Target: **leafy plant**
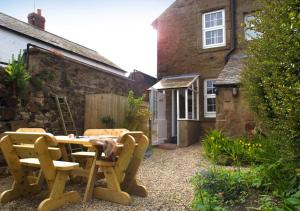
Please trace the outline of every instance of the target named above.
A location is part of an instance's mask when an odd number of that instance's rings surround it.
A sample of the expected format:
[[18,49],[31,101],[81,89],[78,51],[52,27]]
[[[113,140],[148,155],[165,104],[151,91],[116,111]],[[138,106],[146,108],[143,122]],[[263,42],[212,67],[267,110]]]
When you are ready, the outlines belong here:
[[26,70],[24,63],[23,63],[21,51],[20,51],[16,60],[13,54],[12,56],[12,60],[10,64],[5,68],[5,81],[6,83],[11,85],[13,90],[13,94],[16,95],[17,93],[17,91],[24,89],[27,85],[30,78],[30,76]]
[[250,107],[256,114],[267,130],[281,135],[283,142],[290,139],[294,140],[299,139],[300,135],[300,97],[300,31],[299,0],[278,0],[274,1],[268,0],[259,0],[260,9],[255,13],[256,19],[252,21],[251,25],[254,30],[260,33],[260,38],[247,43],[247,50],[248,58],[246,62],[246,67],[242,75],[242,83],[245,89],[246,98],[249,103]]
[[244,204],[250,192],[251,188],[257,188],[260,184],[257,180],[257,176],[256,171],[251,170],[243,171],[228,170],[222,169],[213,168],[205,172],[198,174],[192,179],[192,183],[196,189],[196,193],[193,202],[192,206],[194,210],[228,210],[229,207],[234,205]]
[[233,164],[239,166],[242,164],[247,164],[259,162],[258,161],[256,156],[258,152],[263,151],[263,145],[252,140],[248,140],[245,138],[241,138],[237,139],[225,137],[222,132],[216,130],[212,130],[211,132],[207,134],[203,141],[203,145],[204,149],[206,155],[216,163],[225,165],[229,165]]
[[135,98],[134,95],[133,91],[129,91],[128,96],[128,109],[125,118],[124,127],[130,130],[139,130],[144,131],[147,135],[148,131],[145,125],[148,125],[148,123],[150,115],[148,108],[141,106],[144,101],[145,96],[143,96]]
[[111,116],[107,115],[109,116],[105,116],[101,118],[101,122],[107,127],[105,128],[114,128],[115,124],[115,121],[114,120]]

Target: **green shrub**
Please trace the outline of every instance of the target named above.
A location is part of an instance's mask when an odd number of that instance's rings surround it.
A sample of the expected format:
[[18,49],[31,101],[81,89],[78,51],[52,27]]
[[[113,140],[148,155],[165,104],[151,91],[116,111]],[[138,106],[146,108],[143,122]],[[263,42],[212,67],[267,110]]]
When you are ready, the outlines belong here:
[[134,93],[133,91],[129,91],[128,96],[128,109],[126,114],[125,117],[124,127],[130,130],[138,130],[143,131],[146,135],[150,135],[148,133],[148,124],[150,116],[150,113],[147,107],[143,107],[142,105],[144,101],[145,96],[143,96],[135,98]]
[[18,91],[23,90],[27,85],[30,78],[30,76],[27,71],[23,62],[21,51],[20,51],[16,60],[14,57],[14,55],[12,55],[12,60],[10,64],[5,68],[5,82],[10,85],[11,85],[13,90],[13,94],[16,95]]
[[236,205],[240,205],[244,203],[249,195],[251,188],[259,188],[261,184],[260,178],[258,177],[255,170],[239,171],[231,170],[217,169],[213,168],[208,170],[207,172],[202,172],[202,174],[198,174],[192,179],[192,183],[196,190],[195,195],[192,206],[194,210],[227,210],[231,206]]
[[101,118],[101,122],[107,127],[105,128],[114,128],[115,124],[115,121],[114,120],[111,116],[107,115],[109,116],[105,116]]
[[258,162],[256,156],[258,152],[262,151],[263,145],[252,140],[248,140],[244,138],[237,139],[225,137],[223,133],[216,130],[213,130],[204,138],[203,143],[204,150],[206,155],[216,163],[224,165],[228,165],[235,164],[233,165],[248,164]]
[[259,0],[260,8],[255,15],[258,18],[252,22],[253,29],[261,33],[260,38],[247,43],[247,53],[249,56],[246,62],[246,67],[242,77],[242,83],[245,89],[245,94],[251,108],[262,122],[267,131],[280,134],[282,141],[291,139],[295,140],[300,137],[300,97],[299,99],[300,91],[300,27],[299,0],[279,0],[273,1]]

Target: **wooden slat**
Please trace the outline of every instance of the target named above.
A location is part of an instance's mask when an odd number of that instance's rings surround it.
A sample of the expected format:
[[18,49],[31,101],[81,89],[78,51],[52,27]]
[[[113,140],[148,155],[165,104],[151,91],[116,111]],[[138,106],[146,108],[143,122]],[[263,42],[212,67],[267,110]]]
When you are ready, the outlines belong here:
[[51,146],[56,146],[57,144],[57,143],[54,136],[52,134],[48,133],[42,133],[24,132],[6,132],[2,135],[9,135],[10,139],[13,144],[34,144],[35,140],[40,137],[44,137]]
[[94,95],[86,95],[85,106],[85,129],[92,128],[105,128],[105,126],[101,121],[100,119],[105,116],[109,116],[113,118],[115,122],[115,127],[120,127],[123,125],[125,118],[126,111],[128,107],[127,98],[126,96],[123,96],[111,94],[96,94]]
[[[19,157],[24,158],[33,158],[37,157],[36,153],[34,151],[34,145],[13,145],[13,146],[16,151],[16,153]],[[49,147],[48,150],[50,154],[50,157],[54,160],[58,160],[61,156],[62,155],[60,150],[59,148]]]

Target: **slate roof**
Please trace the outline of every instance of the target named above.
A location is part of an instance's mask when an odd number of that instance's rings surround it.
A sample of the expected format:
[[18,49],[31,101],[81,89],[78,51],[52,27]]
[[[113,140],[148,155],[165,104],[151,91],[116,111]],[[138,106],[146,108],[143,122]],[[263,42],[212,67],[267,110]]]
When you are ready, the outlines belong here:
[[215,83],[217,85],[227,85],[240,84],[240,75],[244,65],[242,60],[248,57],[244,54],[234,54],[236,55],[232,55],[227,63],[224,68],[219,75]]
[[58,47],[71,52],[77,54],[86,58],[115,68],[121,72],[126,72],[119,67],[115,64],[95,51],[68,40],[46,31],[37,28],[29,24],[19,20],[0,12],[0,27],[6,28],[16,32],[32,38],[38,40],[56,47]]

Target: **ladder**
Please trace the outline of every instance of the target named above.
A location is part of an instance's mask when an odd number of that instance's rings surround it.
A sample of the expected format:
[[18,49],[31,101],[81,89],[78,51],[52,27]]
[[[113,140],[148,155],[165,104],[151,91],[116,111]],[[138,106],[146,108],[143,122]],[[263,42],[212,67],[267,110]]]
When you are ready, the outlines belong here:
[[[78,136],[78,135],[75,123],[66,97],[64,96],[62,96],[54,95],[55,100],[59,114],[63,131],[65,135],[72,134],[74,134],[74,136]],[[68,149],[70,152],[71,153],[79,151],[82,151],[82,147],[80,145],[76,145],[72,144],[68,146]]]

